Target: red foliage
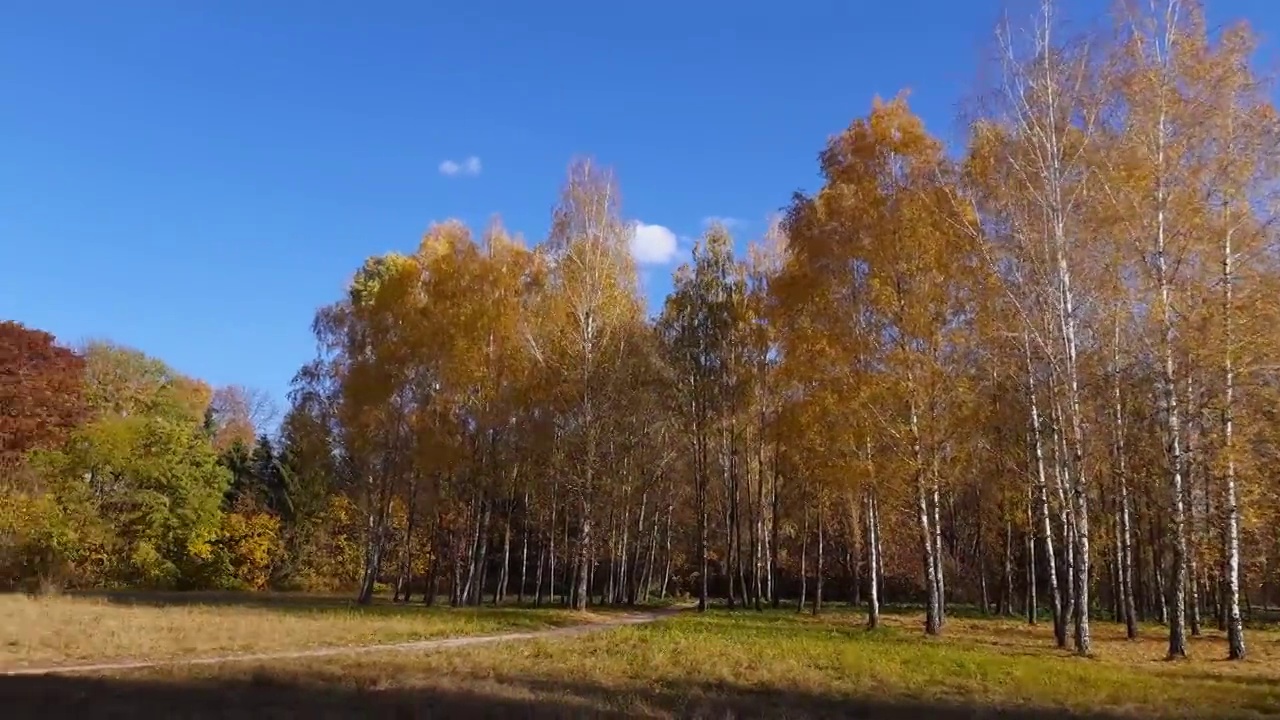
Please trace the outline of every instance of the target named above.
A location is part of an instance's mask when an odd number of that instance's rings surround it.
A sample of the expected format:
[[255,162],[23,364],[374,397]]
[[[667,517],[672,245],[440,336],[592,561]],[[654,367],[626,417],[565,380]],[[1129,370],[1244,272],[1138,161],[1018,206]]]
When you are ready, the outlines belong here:
[[0,467],[13,467],[29,450],[55,446],[64,440],[67,434],[85,418],[86,408],[83,398],[84,360],[70,349],[57,345],[53,336],[43,331],[27,328],[18,322],[4,321],[0,323]]

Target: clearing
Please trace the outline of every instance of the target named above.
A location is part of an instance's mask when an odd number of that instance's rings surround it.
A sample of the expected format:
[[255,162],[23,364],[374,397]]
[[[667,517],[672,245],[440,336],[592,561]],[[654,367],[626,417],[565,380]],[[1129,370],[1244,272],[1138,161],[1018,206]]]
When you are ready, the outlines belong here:
[[[880,629],[866,632],[863,613],[834,607],[816,618],[793,610],[682,612],[653,623],[616,628],[605,632],[432,651],[412,651],[78,675],[0,679],[0,706],[46,717],[466,717],[943,718],[1280,718],[1280,631],[1250,629],[1250,661],[1225,663],[1223,638],[1214,630],[1190,641],[1190,661],[1165,662],[1163,627],[1144,627],[1142,640],[1126,642],[1122,627],[1101,621],[1094,625],[1096,656],[1084,660],[1054,648],[1049,623],[1031,627],[1019,620],[951,616],[941,638],[925,639],[915,613],[887,614]],[[509,616],[552,625],[574,617],[559,610],[435,610],[386,607],[363,611],[343,610],[336,618],[368,613],[366,633],[376,624],[412,623],[416,611],[427,629],[473,612],[477,623]]]
[[441,638],[546,630],[599,620],[603,615],[580,617],[566,610],[505,607],[451,608],[393,604],[383,601],[364,608],[355,605],[348,597],[291,594],[185,593],[105,593],[84,597],[33,598],[23,595],[0,595],[0,673],[26,668],[96,663],[160,661],[244,653],[276,653],[334,647],[413,642]]

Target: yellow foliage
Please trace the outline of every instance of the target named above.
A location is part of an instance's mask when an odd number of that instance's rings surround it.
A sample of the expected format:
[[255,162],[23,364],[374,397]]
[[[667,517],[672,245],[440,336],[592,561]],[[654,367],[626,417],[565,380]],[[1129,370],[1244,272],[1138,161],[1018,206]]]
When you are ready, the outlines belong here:
[[53,492],[10,491],[0,505],[0,587],[11,587],[34,580],[64,583],[94,582],[100,579],[106,559],[93,522],[83,517],[74,507],[61,502]]
[[262,512],[232,512],[224,515],[221,528],[221,537],[215,542],[223,553],[236,585],[253,589],[265,589],[269,583],[272,571],[283,550],[280,533],[280,520],[276,515]]
[[360,520],[361,512],[346,495],[336,495],[329,498],[324,510],[318,515],[303,544],[296,580],[304,590],[333,590],[354,587],[358,580],[362,564],[362,549],[360,531]]

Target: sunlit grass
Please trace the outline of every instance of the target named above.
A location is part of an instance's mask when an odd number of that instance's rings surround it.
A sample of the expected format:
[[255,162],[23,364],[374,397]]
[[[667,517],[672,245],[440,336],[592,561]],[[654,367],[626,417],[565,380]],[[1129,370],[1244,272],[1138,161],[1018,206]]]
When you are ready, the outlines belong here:
[[999,708],[1039,717],[1052,712],[1105,716],[1249,718],[1280,717],[1280,634],[1253,632],[1250,660],[1241,664],[1224,662],[1225,644],[1216,630],[1190,642],[1191,660],[1167,663],[1162,628],[1148,627],[1139,641],[1125,641],[1122,628],[1106,622],[1094,625],[1095,656],[1085,659],[1054,647],[1051,627],[1004,619],[950,619],[941,638],[924,638],[916,616],[885,616],[882,628],[868,632],[862,614],[838,610],[815,618],[790,611],[714,611],[704,615],[684,614],[655,624],[625,628],[589,636],[417,654],[355,657],[322,662],[302,661],[259,667],[160,672],[167,679],[267,677],[282,683],[318,683],[364,690],[433,692],[468,686],[491,697],[646,716],[712,716],[829,717],[833,715],[903,717],[968,708]]
[[[87,696],[104,691],[126,716],[164,692],[208,703],[231,697],[236,711],[251,717],[262,703],[275,708],[323,701],[336,717],[349,709],[362,716],[376,707],[381,716],[413,717],[425,706],[443,715],[471,715],[481,708],[491,716],[783,717],[957,718],[990,716],[992,710],[1014,717],[1078,717],[1253,718],[1280,717],[1280,631],[1254,630],[1249,633],[1250,659],[1242,663],[1225,662],[1225,641],[1216,629],[1190,641],[1190,660],[1166,662],[1164,627],[1144,626],[1139,641],[1126,641],[1121,625],[1094,623],[1094,656],[1084,659],[1054,647],[1051,625],[1028,626],[1023,620],[951,616],[941,637],[925,638],[917,614],[886,613],[878,630],[867,631],[863,613],[834,607],[816,618],[793,610],[684,612],[648,625],[629,626],[596,634],[460,648],[108,673],[103,681],[49,680],[51,688],[73,687]],[[126,657],[160,658],[405,640],[547,627],[595,619],[559,610],[422,608],[382,604],[358,610],[342,599],[258,596],[259,607],[246,607],[217,596],[178,606],[150,596],[137,606],[102,600],[0,598],[0,659],[8,666]]]
[[0,670],[93,661],[170,659],[234,653],[285,651],[321,647],[403,642],[434,638],[541,629],[581,622],[585,619],[563,610],[538,610],[509,607],[453,608],[380,603],[360,608],[345,598],[319,596],[210,594],[200,595],[129,594],[94,597],[30,597],[23,595],[0,595]]

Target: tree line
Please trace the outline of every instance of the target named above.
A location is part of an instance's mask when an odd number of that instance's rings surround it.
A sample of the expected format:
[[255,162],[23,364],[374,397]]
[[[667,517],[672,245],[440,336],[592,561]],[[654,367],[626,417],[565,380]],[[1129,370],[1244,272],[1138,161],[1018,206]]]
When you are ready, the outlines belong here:
[[99,344],[76,353],[13,323],[0,333],[0,391],[9,500],[0,516],[0,561],[12,582],[55,575],[78,584],[351,588],[364,603],[385,587],[398,602],[625,604],[683,595],[752,609],[791,603],[815,613],[829,600],[866,604],[874,627],[883,601],[923,604],[927,634],[943,633],[950,603],[1052,623],[1057,644],[1088,655],[1094,618],[1123,623],[1134,638],[1142,621],[1165,624],[1172,658],[1210,623],[1227,632],[1229,657],[1245,657],[1244,618],[1273,602],[1280,571],[1276,336],[1280,257],[1273,221],[1280,129],[1267,85],[1251,68],[1257,39],[1243,22],[1211,33],[1196,2],[1118,5],[1106,30],[1068,38],[1048,2],[1023,26],[998,32],[999,78],[974,99],[963,147],[951,153],[911,111],[905,95],[881,102],[830,139],[819,155],[820,190],[797,194],[745,254],[720,224],[700,237],[657,316],[647,318],[615,176],[590,159],[571,164],[546,238],[531,246],[496,222],[477,235],[455,220],[431,226],[416,250],[368,258],[343,295],[315,315],[318,356],[298,372],[278,434],[258,439],[245,391],[217,394],[135,351]]

